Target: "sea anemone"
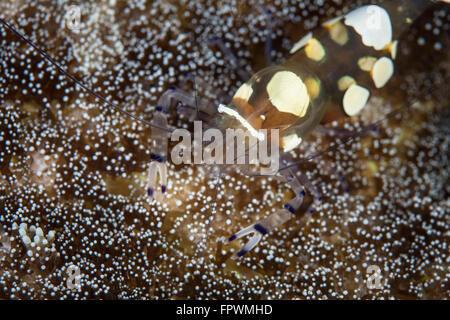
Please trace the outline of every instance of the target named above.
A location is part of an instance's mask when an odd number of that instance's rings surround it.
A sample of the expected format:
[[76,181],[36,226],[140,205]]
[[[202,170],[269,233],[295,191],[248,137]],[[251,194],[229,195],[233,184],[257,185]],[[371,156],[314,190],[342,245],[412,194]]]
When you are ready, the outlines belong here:
[[[331,126],[358,130],[398,108],[402,111],[378,124],[378,135],[365,135],[298,167],[323,194],[322,202],[311,219],[301,214],[290,224],[279,229],[240,261],[229,259],[240,243],[225,246],[221,239],[273,212],[293,196],[287,186],[272,177],[249,177],[232,166],[218,180],[210,166],[169,166],[169,187],[164,203],[151,202],[145,194],[145,173],[150,159],[150,129],[104,105],[70,81],[10,31],[0,26],[0,294],[1,299],[111,298],[162,299],[310,299],[447,298],[449,294],[449,140],[449,8],[437,4],[416,21],[400,43],[393,82],[378,93],[358,118],[335,121]],[[282,61],[295,41],[321,23],[354,8],[366,1],[183,1],[76,1],[81,11],[80,30],[68,29],[65,16],[70,4],[65,1],[27,1],[7,0],[0,2],[0,11],[5,19],[97,93],[143,119],[150,119],[158,97],[169,87],[180,84],[187,74],[194,73],[215,90],[198,89],[198,95],[217,103],[226,103],[242,81],[219,49],[206,44],[213,36],[224,40],[247,72],[264,67],[264,45],[267,35],[273,38],[274,61]],[[337,142],[336,138],[315,134],[291,154],[296,160],[318,152]],[[375,266],[381,274],[380,288],[368,287],[368,267]],[[80,288],[66,286],[73,265],[80,271]],[[169,118],[170,126],[190,128],[189,122],[172,111]],[[259,7],[271,9],[275,22],[269,34],[266,13]],[[341,172],[351,191],[343,192],[336,172]],[[30,249],[31,242],[42,245],[45,256]]]

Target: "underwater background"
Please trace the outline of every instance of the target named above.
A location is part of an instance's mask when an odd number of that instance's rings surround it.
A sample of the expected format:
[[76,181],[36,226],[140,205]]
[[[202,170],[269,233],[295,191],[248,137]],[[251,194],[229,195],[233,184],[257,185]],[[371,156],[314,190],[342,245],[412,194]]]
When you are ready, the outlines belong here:
[[[0,25],[0,299],[6,299],[419,299],[448,299],[450,293],[449,106],[450,59],[449,52],[449,5],[435,4],[414,22],[400,40],[393,80],[373,96],[358,118],[335,120],[334,127],[357,130],[383,118],[394,109],[402,110],[378,125],[378,136],[364,135],[298,167],[323,194],[322,202],[311,219],[301,214],[262,240],[258,247],[238,261],[230,259],[241,243],[223,244],[222,239],[281,208],[292,196],[288,186],[271,177],[248,177],[235,168],[226,171],[218,182],[209,166],[169,165],[169,183],[165,203],[150,202],[144,189],[151,143],[150,129],[98,102],[64,76],[9,30]],[[216,104],[227,103],[243,81],[220,50],[207,44],[212,37],[222,38],[249,73],[265,67],[264,46],[268,33],[272,38],[275,62],[283,61],[293,44],[308,32],[328,20],[372,1],[199,1],[41,1],[3,0],[0,4],[1,16],[97,93],[143,119],[150,120],[159,95],[172,86],[178,85],[192,72],[214,89],[198,88],[198,95]],[[296,160],[321,151],[336,142],[336,137],[314,134],[291,153]],[[67,28],[65,14],[72,4],[82,9],[80,30]],[[370,289],[368,267],[378,268],[381,278],[379,289]],[[173,111],[168,119],[171,126],[191,128],[191,124]],[[343,192],[338,178],[328,170],[329,165],[343,173],[351,192]],[[268,31],[266,9],[273,13],[273,31]]]

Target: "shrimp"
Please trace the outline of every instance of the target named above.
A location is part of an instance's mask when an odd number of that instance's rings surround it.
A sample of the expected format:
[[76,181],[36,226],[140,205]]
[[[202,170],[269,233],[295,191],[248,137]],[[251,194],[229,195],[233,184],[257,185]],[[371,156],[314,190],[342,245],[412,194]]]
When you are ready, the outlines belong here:
[[[283,63],[265,68],[255,74],[239,88],[228,105],[219,105],[218,112],[223,118],[219,123],[223,129],[230,128],[230,122],[237,128],[243,128],[256,135],[257,130],[264,129],[270,131],[279,130],[279,137],[278,145],[282,152],[280,159],[284,167],[278,170],[282,177],[290,186],[295,196],[278,211],[262,220],[239,231],[228,238],[228,243],[245,236],[252,235],[250,239],[232,258],[240,258],[256,246],[263,236],[271,232],[293,218],[303,202],[307,190],[313,195],[315,206],[321,202],[321,194],[302,173],[296,173],[288,152],[296,148],[311,132],[315,130],[327,114],[333,113],[350,117],[357,116],[366,105],[372,92],[385,86],[393,75],[399,37],[408,27],[432,2],[424,0],[412,1],[402,0],[385,2],[379,5],[367,5],[324,23],[321,28],[304,36],[290,49],[291,56]],[[167,96],[188,105],[195,105],[194,97],[185,92],[178,90],[167,92]],[[170,107],[169,99],[160,99],[161,109]],[[308,214],[315,213],[312,205],[308,210]]]
[[385,86],[393,74],[399,36],[432,1],[422,0],[412,1],[400,0],[362,7],[325,23],[318,29],[306,35],[294,44],[290,52],[291,56],[281,64],[269,66],[256,73],[237,90],[230,103],[213,106],[188,92],[173,88],[162,94],[158,101],[152,120],[148,122],[130,114],[97,94],[72,76],[43,51],[1,18],[1,23],[25,41],[70,79],[109,106],[151,127],[152,142],[146,189],[148,196],[163,202],[167,187],[168,134],[174,131],[168,128],[167,118],[176,101],[187,107],[182,110],[202,120],[213,119],[207,122],[224,131],[231,128],[244,130],[256,137],[258,130],[267,130],[266,139],[276,137],[275,131],[280,134],[275,143],[281,151],[280,160],[282,166],[276,172],[290,187],[296,196],[275,213],[237,232],[228,238],[227,243],[251,235],[250,239],[232,258],[240,258],[254,248],[263,237],[293,218],[301,206],[308,191],[314,198],[313,205],[306,210],[310,216],[321,201],[321,194],[302,172],[297,172],[288,152],[297,148],[310,133],[317,129],[326,116],[331,113],[352,117],[358,115],[366,105],[371,93]]

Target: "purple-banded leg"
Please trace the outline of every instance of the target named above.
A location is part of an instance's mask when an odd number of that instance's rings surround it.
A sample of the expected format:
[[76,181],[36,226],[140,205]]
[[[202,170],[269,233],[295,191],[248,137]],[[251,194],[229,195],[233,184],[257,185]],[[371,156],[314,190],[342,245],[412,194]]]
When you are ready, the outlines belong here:
[[[318,206],[322,200],[322,195],[320,191],[314,186],[304,173],[293,168],[290,168],[285,170],[281,170],[284,167],[294,162],[290,156],[286,152],[282,157],[282,167],[280,168],[280,173],[284,176],[288,183],[293,175],[298,182],[301,186],[305,188],[309,191],[313,198],[313,205],[308,208],[307,213],[309,215],[314,214],[315,210],[314,206]],[[303,197],[306,193],[303,188]]]
[[[241,257],[255,247],[264,235],[270,232],[283,224],[292,218],[302,203],[306,194],[305,190],[295,174],[294,173],[292,168],[290,168],[280,172],[284,179],[289,185],[295,195],[295,197],[285,204],[282,209],[271,215],[231,236],[228,240],[228,243],[245,236],[253,234],[249,241],[231,258],[236,259]],[[288,156],[286,154],[282,156],[282,161],[284,165],[290,164],[286,159]]]
[[298,175],[297,175],[299,180],[311,194],[313,197],[313,204],[308,208],[307,213],[308,215],[312,215],[315,211],[315,206],[317,206],[321,203],[322,199],[322,195],[320,191],[316,188],[306,176],[306,175],[301,172],[300,171]]
[[167,188],[167,165],[166,163],[168,151],[168,136],[167,132],[168,124],[167,119],[173,100],[188,104],[195,105],[195,98],[180,90],[175,88],[173,88],[164,92],[161,96],[155,109],[151,123],[155,127],[152,127],[151,132],[152,141],[151,148],[151,160],[148,171],[146,189],[149,197],[154,198],[158,201],[162,201],[163,196],[166,192]]
[[233,235],[228,239],[228,243],[245,236],[253,234],[253,235],[250,239],[236,254],[232,256],[232,259],[236,259],[241,257],[254,248],[265,234],[267,234],[279,226],[290,220],[293,214],[289,211],[285,209],[282,209],[277,212],[258,222],[240,231]]
[[[165,162],[152,161],[149,166],[148,172],[147,187],[147,192],[149,197],[154,198],[157,202],[162,202],[163,198],[167,188],[167,166]],[[158,175],[159,176],[159,185],[158,183]],[[160,185],[160,188],[156,187]]]
[[193,113],[196,117],[199,112],[198,106],[204,112],[211,112],[211,114],[215,112],[215,107],[200,100],[197,100],[195,96],[191,95],[180,89],[172,88],[163,93],[159,99],[151,122],[154,126],[151,130],[152,143],[151,148],[151,162],[148,170],[147,187],[147,193],[149,197],[153,197],[160,202],[167,189],[167,167],[166,163],[168,151],[168,136],[167,132],[168,126],[167,118],[170,110],[175,102],[180,102],[186,106],[190,106],[190,108],[182,108],[184,112]]
[[[157,106],[152,118],[151,123],[156,126],[151,128],[151,134],[152,139],[151,150],[151,161],[148,169],[147,182],[146,188],[148,196],[155,199],[160,202],[167,189],[167,164],[166,164],[168,148],[168,132],[160,128],[168,128],[167,119],[168,111],[161,106]],[[159,175],[159,182],[157,178]]]

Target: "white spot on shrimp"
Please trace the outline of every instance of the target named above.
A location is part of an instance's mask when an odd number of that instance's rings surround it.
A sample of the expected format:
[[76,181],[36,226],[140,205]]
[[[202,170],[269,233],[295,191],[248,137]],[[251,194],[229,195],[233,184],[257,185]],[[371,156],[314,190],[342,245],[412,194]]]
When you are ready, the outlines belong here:
[[350,86],[356,82],[354,78],[350,76],[346,75],[339,79],[337,84],[340,91],[344,91],[348,89]]
[[292,150],[298,146],[302,141],[302,138],[297,135],[296,133],[289,135],[282,138],[283,148],[284,151],[287,152]]
[[343,100],[343,106],[344,110],[348,116],[353,116],[359,113],[363,109],[367,102],[370,95],[369,90],[363,87],[356,84],[352,84],[347,90],[344,95]]
[[306,86],[300,77],[290,71],[280,71],[273,76],[267,85],[267,90],[271,103],[281,112],[285,112],[293,114],[299,117],[303,117],[307,110],[310,100]]
[[393,63],[391,59],[386,57],[381,57],[383,58],[378,59],[376,63],[374,65],[372,71],[372,78],[376,87],[379,88],[383,87],[392,76],[394,71],[394,68]]
[[345,16],[345,24],[354,28],[357,33],[361,35],[363,43],[367,46],[375,48],[377,50],[381,50],[387,46],[392,40],[392,26],[388,12],[383,7],[372,5],[364,6],[352,11]]
[[325,49],[321,43],[321,42],[314,38],[308,42],[308,43],[305,49],[305,50],[307,57],[317,62],[321,61],[325,56],[326,54]]
[[358,60],[358,64],[361,70],[368,72],[371,72],[375,63],[376,63],[377,59],[377,58],[369,56],[364,56],[366,57],[362,57]]

